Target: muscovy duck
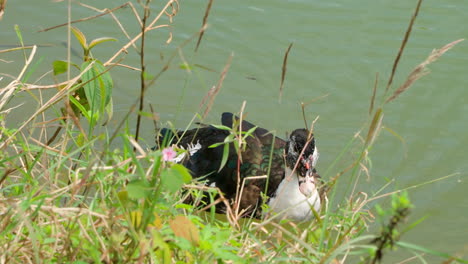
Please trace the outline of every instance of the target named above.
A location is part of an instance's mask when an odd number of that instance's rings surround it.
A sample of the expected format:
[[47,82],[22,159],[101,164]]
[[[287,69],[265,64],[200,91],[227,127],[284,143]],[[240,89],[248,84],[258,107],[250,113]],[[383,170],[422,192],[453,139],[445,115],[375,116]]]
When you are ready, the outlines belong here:
[[[213,126],[205,126],[185,131],[172,131],[165,128],[160,131],[157,137],[158,144],[175,145],[188,151],[177,157],[173,162],[179,162],[189,169],[193,177],[205,182],[207,186],[219,188],[232,205],[238,190],[238,168],[240,173],[241,185],[244,184],[239,204],[240,211],[244,211],[243,217],[254,217],[259,218],[265,216],[268,212],[261,212],[261,205],[263,201],[262,191],[268,197],[266,202],[270,209],[268,213],[281,214],[280,218],[287,218],[297,221],[310,220],[314,214],[312,210],[320,211],[321,201],[319,191],[320,177],[315,170],[318,154],[313,135],[306,129],[297,129],[292,132],[287,141],[275,136],[266,129],[255,126],[246,120],[239,124],[239,119],[231,113],[223,113],[221,121],[223,126],[231,128],[241,126],[243,132],[256,128],[251,135],[245,138],[246,146],[241,152],[240,162],[239,157],[233,143],[230,143],[226,164],[221,168],[224,150],[224,144],[218,144],[224,141],[231,134],[229,130]],[[226,207],[222,202],[216,205],[216,212],[224,214]],[[266,177],[248,177],[266,175]]]

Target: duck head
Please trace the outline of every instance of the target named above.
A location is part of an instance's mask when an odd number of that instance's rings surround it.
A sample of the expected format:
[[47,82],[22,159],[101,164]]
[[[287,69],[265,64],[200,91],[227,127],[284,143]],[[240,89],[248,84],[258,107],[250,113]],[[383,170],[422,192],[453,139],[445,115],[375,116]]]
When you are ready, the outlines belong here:
[[315,166],[318,159],[318,151],[315,144],[315,139],[312,134],[310,135],[309,131],[305,129],[296,129],[290,134],[285,150],[286,160],[286,164],[291,170],[295,169],[299,183],[299,189],[305,196],[309,197],[314,192],[316,184],[316,180],[319,176],[315,170]]

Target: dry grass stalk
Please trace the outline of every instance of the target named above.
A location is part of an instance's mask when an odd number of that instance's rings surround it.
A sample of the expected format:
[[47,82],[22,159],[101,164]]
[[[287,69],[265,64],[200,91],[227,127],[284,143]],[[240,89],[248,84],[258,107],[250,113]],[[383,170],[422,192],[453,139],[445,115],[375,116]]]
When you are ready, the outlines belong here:
[[0,90],[0,97],[1,95],[0,102],[0,114],[7,113],[11,109],[3,110],[4,107],[12,96],[14,92],[19,85],[19,81],[15,80],[11,82],[6,87]]
[[[144,104],[145,92],[147,85],[145,80],[146,70],[145,55],[146,25],[148,19],[150,15],[150,8],[149,6],[150,0],[147,0],[143,7],[144,11],[143,17],[141,21],[141,41],[139,53],[140,59],[140,66],[141,70],[140,75],[140,87],[139,106],[138,110],[136,126],[135,139],[137,142],[139,139],[139,134],[141,122],[141,114],[144,109]],[[134,147],[134,151],[136,150]]]
[[8,49],[0,50],[0,53],[5,53],[19,50],[30,49],[31,49],[35,46],[20,46],[22,47],[17,47]]
[[44,32],[61,27],[76,23],[94,19],[101,16],[111,13],[126,6],[132,3],[128,2],[120,6],[116,7],[112,9],[104,9],[101,14],[80,19],[72,21],[69,24],[68,22],[51,27],[37,31],[40,32]]
[[240,220],[235,216],[234,211],[230,204],[221,191],[218,187],[211,187],[203,185],[184,185],[183,188],[186,189],[192,189],[204,191],[211,190],[216,190],[218,195],[220,196],[219,198],[201,209],[197,210],[197,212],[204,211],[221,202],[225,205],[226,209],[226,215],[227,219],[232,227],[239,229],[240,228],[238,220]]
[[[44,104],[32,115],[14,132],[4,141],[0,145],[0,149],[4,148],[16,135],[18,133],[40,114],[47,109],[59,101],[72,92],[73,86],[81,77],[85,73],[92,67],[93,67],[94,63],[90,63],[87,68],[74,78],[70,80],[66,87],[63,88]],[[35,52],[34,48],[31,54],[30,58],[31,60]],[[17,79],[18,83],[23,74],[20,74]],[[23,72],[28,67],[24,66]],[[76,89],[80,86],[77,86],[73,89]]]
[[213,0],[209,0],[208,4],[206,8],[205,14],[203,18],[202,31],[201,29],[200,33],[195,49],[195,53],[198,49],[200,44],[206,28],[207,26],[207,21],[209,14],[210,11],[212,6]]
[[[239,186],[240,184],[238,184],[238,188],[236,191],[235,204],[235,213],[236,219],[238,219],[242,218],[243,213],[239,211],[245,185],[247,180],[265,179],[269,176],[265,175],[261,175],[259,176],[249,176],[243,179],[242,178],[242,183],[239,191]],[[240,171],[238,168],[238,180],[237,178],[238,183],[240,182]],[[252,210],[253,208],[248,207],[247,210]]]
[[242,161],[242,154],[241,152],[243,143],[242,136],[242,125],[244,116],[244,112],[246,104],[246,101],[244,100],[240,111],[239,124],[239,133],[237,137],[238,146],[237,153],[237,180],[236,191],[234,207],[236,216],[236,218],[239,218],[239,213],[240,203],[242,198],[242,194],[245,183],[245,179],[242,183],[242,188],[240,185],[241,179],[240,172],[240,168]]
[[[89,5],[87,5],[83,3],[77,3],[80,5],[95,11],[103,13],[106,12],[112,17],[128,40],[132,40],[130,36],[127,32],[122,24],[115,15],[113,11],[115,11],[114,9],[119,9],[120,7],[124,7],[125,5],[120,6],[118,7],[110,10],[106,8],[104,9],[99,9]],[[141,20],[137,11],[134,6],[131,2],[127,2],[128,5],[137,19],[137,21],[141,28]],[[133,46],[135,50],[139,50],[135,44]]]
[[226,76],[232,61],[233,55],[232,53],[229,57],[223,70],[218,81],[217,85],[212,87],[209,91],[208,93],[203,100],[201,105],[205,104],[205,100],[208,100],[204,113],[202,117],[204,119],[210,111],[213,104],[216,96],[219,92],[222,86],[224,80]]
[[321,259],[322,260],[318,263],[321,264],[328,263],[328,261],[331,255],[340,247],[347,242],[349,242],[349,235],[355,228],[359,223],[362,220],[358,217],[346,230],[345,232],[341,234],[339,238],[334,244],[328,251]]
[[370,104],[369,111],[369,115],[371,114],[374,108],[375,100],[377,90],[379,75],[377,71],[376,76],[376,78],[374,84],[373,91]]
[[316,101],[320,100],[329,96],[329,94],[325,94],[325,95],[320,96],[311,100],[307,102],[301,102],[302,115],[303,117],[304,123],[306,128],[308,127],[306,115],[305,111],[305,107],[310,104]]
[[[155,24],[159,21],[163,14],[166,14],[167,9],[172,6],[173,2],[177,3],[177,0],[171,0],[166,3],[166,4],[161,10],[158,14],[145,29],[144,32],[145,32],[162,27],[161,26],[155,27]],[[122,53],[126,53],[128,48],[133,45],[136,41],[142,37],[143,33],[143,32],[141,32],[131,40],[125,45],[108,60],[108,61],[104,63],[104,66],[108,66],[111,63]],[[169,26],[167,25],[161,25],[164,26]]]
[[7,0],[0,0],[0,20],[1,20],[4,14],[6,4]]
[[[297,243],[297,246],[293,247],[293,248],[297,249],[296,255],[297,254],[305,254],[304,257],[310,257],[310,254],[317,256],[320,254],[303,240],[298,237],[297,236],[286,229],[281,225],[277,223],[273,222],[270,224],[275,227],[277,230],[281,230],[282,232],[293,239],[293,241]],[[296,230],[297,232],[298,228],[297,226],[293,226]],[[307,249],[307,251],[303,252],[305,251],[302,249]],[[298,248],[298,246],[302,247],[303,248]],[[307,231],[309,230],[304,230]]]
[[417,66],[410,74],[403,85],[398,88],[393,94],[393,95],[386,100],[386,103],[391,102],[401,94],[411,87],[412,84],[423,76],[429,73],[426,68],[431,63],[435,61],[445,53],[459,43],[465,39],[459,39],[448,44],[439,49],[433,50],[426,60]]
[[[27,69],[31,63],[35,55],[37,48],[37,46],[33,46],[30,54],[26,61],[24,66],[20,73],[16,79],[9,83],[5,88],[0,90],[0,96],[2,96],[0,99],[0,113],[4,107],[8,102],[13,95],[15,90],[20,86],[21,86],[21,80]],[[0,148],[2,148],[4,144],[2,142],[2,145],[0,145]]]
[[365,143],[366,146],[371,146],[374,141],[380,129],[384,114],[383,113],[382,108],[378,108],[380,109],[377,109],[369,128]]
[[285,53],[283,61],[282,70],[281,81],[280,85],[279,98],[279,102],[281,102],[282,95],[284,86],[285,77],[287,69],[287,62],[289,53],[292,47],[293,43],[290,43]]
[[419,12],[420,7],[422,3],[422,0],[418,0],[418,2],[415,10],[412,16],[406,32],[401,44],[400,48],[396,57],[393,65],[391,74],[385,90],[386,94],[387,93],[391,86],[396,72],[396,70],[403,52],[411,34],[412,28]]
[[369,203],[375,200],[376,200],[390,196],[394,194],[401,193],[401,192],[417,188],[440,181],[448,179],[460,175],[460,173],[453,173],[448,175],[425,182],[407,187],[405,188],[390,192],[370,198],[366,201]]

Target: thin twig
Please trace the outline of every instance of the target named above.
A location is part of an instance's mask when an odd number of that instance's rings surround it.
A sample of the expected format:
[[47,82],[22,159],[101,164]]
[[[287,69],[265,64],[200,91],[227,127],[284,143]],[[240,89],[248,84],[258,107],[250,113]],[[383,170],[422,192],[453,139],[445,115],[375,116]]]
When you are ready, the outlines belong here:
[[24,46],[18,47],[2,50],[0,50],[0,53],[5,53],[14,51],[27,49],[31,49],[35,46],[38,46],[36,45],[32,46]]
[[241,185],[241,178],[240,171],[241,173],[242,151],[242,129],[243,117],[246,104],[246,102],[244,99],[239,115],[239,127],[238,136],[237,141],[238,139],[237,160],[237,182],[236,187],[235,204],[235,208],[234,208],[236,220],[239,219],[239,211],[240,205],[242,198],[242,194],[245,182],[245,178],[242,182],[242,188]]
[[84,18],[68,22],[51,27],[37,31],[40,32],[44,32],[61,27],[76,23],[94,19],[101,16],[105,15],[112,12],[116,10],[124,7],[130,4],[129,3],[129,2],[126,3],[120,6],[116,7],[112,9],[106,10],[106,11],[102,13],[97,15]]
[[[110,15],[114,20],[119,27],[120,29],[127,38],[129,41],[131,38],[120,21],[119,20],[114,13],[115,12],[111,12]],[[135,15],[136,19],[140,26],[141,28],[141,20],[139,16],[137,11],[131,2],[127,2],[134,15]],[[77,3],[80,5],[90,9],[97,12],[104,12],[109,9],[106,8],[104,9],[99,9],[95,7],[81,3]],[[133,46],[135,50],[138,50],[137,46],[134,44]]]
[[306,118],[305,108],[307,105],[324,98],[328,96],[330,94],[327,94],[320,96],[311,100],[307,102],[301,102],[302,115],[306,129],[308,126]]

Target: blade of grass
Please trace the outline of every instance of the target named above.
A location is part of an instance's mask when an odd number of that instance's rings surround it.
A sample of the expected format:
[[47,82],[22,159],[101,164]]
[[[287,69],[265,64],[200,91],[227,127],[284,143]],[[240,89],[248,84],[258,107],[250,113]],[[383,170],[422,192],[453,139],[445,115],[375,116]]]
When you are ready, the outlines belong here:
[[400,247],[425,253],[435,256],[436,256],[448,259],[453,259],[461,263],[468,263],[468,260],[464,260],[450,255],[446,253],[441,252],[430,249],[417,245],[407,242],[401,241],[397,241],[395,244]]

